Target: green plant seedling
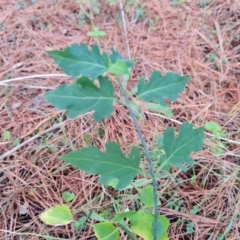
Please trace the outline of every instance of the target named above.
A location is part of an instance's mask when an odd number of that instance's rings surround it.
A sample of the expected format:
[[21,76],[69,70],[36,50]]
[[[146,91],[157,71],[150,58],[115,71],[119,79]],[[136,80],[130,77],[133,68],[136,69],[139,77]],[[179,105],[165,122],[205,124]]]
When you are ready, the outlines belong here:
[[3,134],[3,139],[6,140],[10,140],[11,138],[11,132],[9,131],[5,131]]
[[20,142],[19,138],[16,138],[13,142],[13,146],[15,146],[15,147],[19,145],[20,143]]
[[213,121],[209,121],[211,122],[207,122],[205,125],[205,129],[211,132],[212,132],[215,137],[215,138],[219,138],[223,136],[226,132],[226,130],[222,130],[221,126],[217,123]]
[[195,228],[193,223],[190,221],[189,220],[186,227],[186,231],[189,235],[190,234],[195,232]]
[[0,31],[5,29],[4,23],[2,22],[0,22]]
[[176,7],[186,2],[184,1],[186,0],[173,0],[172,2],[172,6]]
[[98,39],[102,37],[106,36],[106,33],[104,31],[98,30],[100,29],[96,27],[92,27],[92,30],[87,33],[87,36],[93,37],[94,39]]
[[226,130],[222,130],[221,126],[217,123],[213,121],[212,121],[205,123],[205,129],[209,131],[213,134],[215,138],[212,144],[212,148],[211,150],[214,155],[219,156],[217,155],[222,155],[225,151],[226,144],[220,141],[219,138],[223,136],[226,132]]
[[79,219],[76,223],[75,221],[74,227],[76,231],[83,227],[85,225],[87,218],[88,217],[84,216],[80,218]]
[[[85,44],[78,45],[74,44],[61,51],[56,50],[48,52],[62,70],[74,80],[71,84],[64,84],[53,90],[45,93],[44,97],[59,110],[66,110],[67,116],[73,119],[92,110],[95,121],[100,122],[104,119],[110,118],[114,110],[115,101],[127,107],[141,141],[150,170],[151,178],[140,181],[139,177],[147,174],[140,164],[144,159],[138,146],[133,146],[128,154],[124,153],[116,142],[106,142],[104,151],[91,145],[76,151],[72,151],[64,156],[58,156],[60,160],[72,165],[77,168],[91,174],[99,175],[99,183],[107,187],[111,186],[117,190],[126,190],[131,186],[139,192],[142,203],[137,211],[119,212],[118,208],[111,208],[111,214],[104,214],[104,218],[95,213],[95,220],[99,222],[92,226],[97,239],[119,240],[119,227],[126,233],[131,240],[140,237],[146,240],[168,240],[167,230],[169,226],[169,221],[165,216],[159,215],[158,210],[159,202],[157,189],[156,172],[165,171],[169,172],[172,166],[184,171],[193,165],[194,161],[189,155],[193,152],[197,152],[202,149],[204,134],[204,127],[194,128],[192,124],[185,122],[181,126],[177,137],[173,128],[167,128],[161,138],[156,147],[162,151],[156,158],[157,164],[152,162],[151,155],[140,129],[134,110],[135,103],[158,104],[168,109],[166,98],[172,101],[176,100],[184,89],[189,80],[189,77],[170,72],[163,76],[159,71],[154,71],[149,78],[141,78],[133,89],[126,91],[130,72],[134,64],[132,60],[127,60],[112,48],[110,54],[102,53],[97,45],[93,45],[90,50]],[[39,218],[47,224],[67,224],[72,221],[72,214],[67,205],[59,205],[46,211]],[[115,95],[112,80],[113,76],[117,81],[121,96]],[[56,209],[62,214],[58,220],[51,216],[56,213]],[[84,139],[86,144],[90,141]],[[183,204],[179,202],[178,207]]]
[[69,202],[70,202],[75,198],[75,194],[71,192],[67,191],[64,191],[62,195],[63,200],[68,203]]

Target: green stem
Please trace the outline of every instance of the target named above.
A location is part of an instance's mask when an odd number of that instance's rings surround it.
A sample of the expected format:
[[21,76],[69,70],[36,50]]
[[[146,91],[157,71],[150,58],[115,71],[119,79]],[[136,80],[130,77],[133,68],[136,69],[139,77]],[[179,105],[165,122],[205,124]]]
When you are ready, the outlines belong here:
[[132,234],[128,227],[121,223],[118,223],[119,227],[123,229],[121,230],[125,230],[123,231],[126,232],[126,233],[131,240],[136,240]]
[[154,197],[154,215],[153,240],[157,240],[158,232],[158,200],[157,187],[157,183],[153,165],[149,151],[147,147],[147,145],[144,139],[136,118],[132,109],[130,106],[129,101],[127,97],[125,89],[124,89],[120,80],[118,76],[117,78],[118,82],[127,107],[133,120],[135,127],[141,141],[141,143],[143,147],[145,155],[147,159],[150,170],[151,176],[153,181]]
[[90,218],[93,211],[89,211],[89,213],[87,217],[79,230],[75,238],[77,240],[79,237],[84,228],[86,223],[89,219]]

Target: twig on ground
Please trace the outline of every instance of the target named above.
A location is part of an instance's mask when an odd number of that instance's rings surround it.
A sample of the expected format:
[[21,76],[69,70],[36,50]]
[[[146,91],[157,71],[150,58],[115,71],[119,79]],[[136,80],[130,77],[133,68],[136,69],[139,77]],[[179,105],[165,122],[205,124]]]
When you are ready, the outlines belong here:
[[[0,156],[0,160],[2,160],[15,152],[26,145],[32,141],[36,139],[42,135],[43,135],[55,129],[60,127],[71,120],[72,119],[69,119],[65,120],[65,121],[55,125],[47,129],[42,132],[39,133],[25,141],[12,149],[5,153]],[[89,112],[80,116],[81,117],[88,115],[92,113],[92,112],[93,111]]]

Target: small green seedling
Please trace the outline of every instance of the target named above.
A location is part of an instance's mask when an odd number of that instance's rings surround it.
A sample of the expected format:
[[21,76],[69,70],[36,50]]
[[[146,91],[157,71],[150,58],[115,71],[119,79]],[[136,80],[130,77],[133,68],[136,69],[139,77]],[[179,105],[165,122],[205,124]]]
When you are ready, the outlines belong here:
[[11,132],[9,131],[5,131],[3,134],[3,139],[6,140],[10,140],[11,138]]
[[65,191],[64,193],[63,191],[62,197],[65,202],[67,202],[67,203],[72,201],[73,199],[74,201],[75,195],[75,194],[71,192],[67,191]]
[[[185,171],[195,163],[189,154],[196,152],[202,150],[204,135],[204,127],[194,128],[192,124],[186,122],[181,125],[177,136],[173,128],[168,128],[156,138],[159,138],[157,149],[161,150],[153,163],[147,145],[141,132],[133,108],[136,102],[140,105],[144,103],[149,106],[153,104],[158,104],[166,109],[169,107],[165,98],[175,102],[189,80],[189,77],[170,72],[163,76],[159,71],[155,71],[147,78],[141,78],[133,89],[126,91],[128,81],[123,82],[125,76],[129,80],[130,72],[133,67],[133,61],[127,60],[112,48],[110,53],[101,52],[97,45],[92,45],[91,50],[84,44],[74,44],[61,51],[56,50],[48,52],[62,70],[74,80],[71,84],[64,84],[53,90],[45,93],[44,97],[59,110],[66,110],[66,115],[73,119],[92,110],[94,120],[98,122],[111,117],[116,102],[122,104],[128,109],[137,131],[150,169],[151,178],[146,179],[147,174],[140,163],[145,160],[138,146],[132,146],[128,154],[122,151],[121,146],[115,142],[106,142],[104,151],[93,145],[71,152],[63,156],[59,156],[58,159],[90,174],[95,174],[99,176],[99,184],[119,190],[126,190],[131,186],[136,189],[141,200],[140,208],[136,211],[120,212],[116,209],[109,214],[94,219],[99,222],[92,225],[97,239],[119,240],[119,227],[132,239],[140,237],[146,240],[168,240],[167,230],[169,226],[169,221],[165,216],[159,215],[158,208],[160,203],[158,199],[157,184],[155,172],[169,172],[172,166]],[[65,205],[57,205],[56,207],[46,210],[39,218],[47,224],[53,225],[60,224],[68,224],[72,222],[73,218],[69,207]],[[115,78],[122,95],[114,94],[113,78]],[[141,179],[141,176],[145,176],[144,181],[137,186],[137,178]],[[65,198],[66,202],[74,197],[69,192]],[[84,143],[89,142],[85,134]],[[178,202],[177,207],[181,207],[182,203]],[[93,213],[90,218],[95,218]]]
[[13,142],[13,146],[15,146],[15,147],[21,144],[20,143],[20,142],[19,138],[16,138]]
[[205,129],[209,131],[213,134],[215,138],[213,142],[212,143],[212,148],[211,150],[214,155],[219,156],[217,155],[222,155],[225,151],[226,144],[225,143],[220,141],[219,138],[223,136],[226,132],[226,130],[222,130],[221,126],[217,123],[212,121],[205,123]]
[[176,7],[181,5],[181,4],[185,3],[185,0],[172,0],[172,6]]
[[104,31],[98,30],[100,29],[96,27],[92,27],[92,30],[87,33],[87,36],[93,37],[94,39],[98,39],[102,37],[106,36],[106,33]]

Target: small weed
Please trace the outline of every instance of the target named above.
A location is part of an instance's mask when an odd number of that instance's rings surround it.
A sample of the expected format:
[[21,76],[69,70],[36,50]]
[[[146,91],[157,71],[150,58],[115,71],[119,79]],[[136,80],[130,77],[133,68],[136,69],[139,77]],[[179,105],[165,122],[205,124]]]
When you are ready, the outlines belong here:
[[221,61],[215,54],[211,54],[211,53],[207,55],[207,62],[212,63],[210,67],[215,70],[221,69],[220,68],[221,65],[226,65],[227,62],[224,60]]
[[17,137],[13,142],[13,146],[15,147],[19,145],[20,145],[20,141]]
[[201,8],[205,8],[204,7],[208,6],[211,1],[212,0],[202,0],[198,2],[198,4]]
[[70,201],[74,200],[75,196],[75,194],[71,192],[67,191],[64,191],[62,195],[63,200],[68,203],[68,202],[72,202]]
[[159,21],[159,17],[157,17],[153,19],[149,19],[148,22],[149,29],[152,31],[156,31],[157,29],[157,27],[155,26],[158,21]]
[[84,142],[88,145],[89,145],[91,137],[89,134],[85,134],[83,137]]
[[6,140],[10,140],[11,138],[11,132],[9,131],[5,131],[3,134],[3,139]]
[[193,223],[190,221],[189,220],[186,226],[186,231],[189,235],[190,234],[195,232],[195,228]]
[[145,13],[143,9],[139,7],[135,10],[135,21],[138,21],[136,22],[141,21],[145,19]]
[[186,0],[172,0],[171,2],[172,6],[177,7],[186,2],[184,1]]
[[101,139],[103,139],[105,135],[105,132],[103,128],[98,128],[98,134]]
[[28,2],[20,2],[16,4],[16,9],[18,10],[26,8],[28,6],[27,3]]
[[215,138],[211,143],[211,150],[213,154],[217,156],[222,155],[225,151],[226,145],[225,143],[220,141],[219,138],[223,136],[226,132],[226,130],[222,130],[220,125],[215,122],[211,121],[205,124],[205,129],[212,133],[213,134]]
[[102,37],[106,36],[106,33],[105,32],[100,30],[96,27],[92,27],[92,30],[87,33],[87,36],[93,37],[95,40],[100,39],[98,38]]
[[86,23],[86,18],[87,18],[85,14],[84,13],[80,13],[79,16],[78,24],[81,25],[87,24]]
[[5,28],[5,26],[3,22],[1,23],[0,24],[0,31],[4,30]]

